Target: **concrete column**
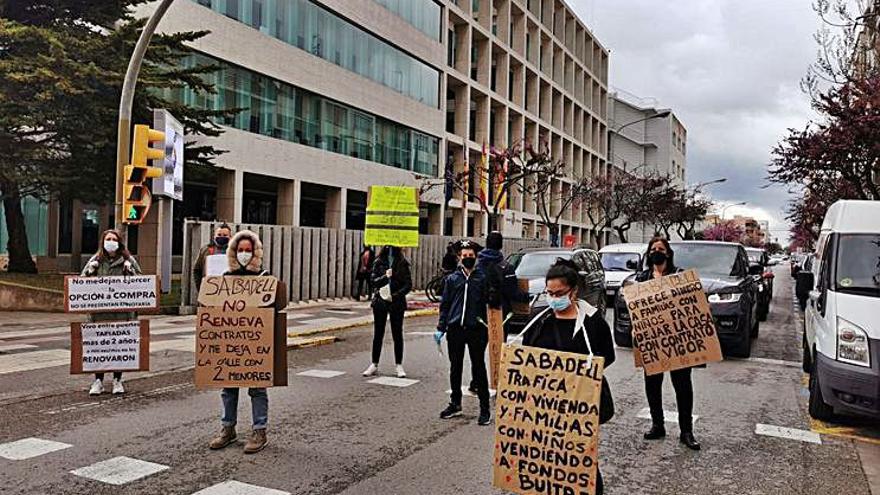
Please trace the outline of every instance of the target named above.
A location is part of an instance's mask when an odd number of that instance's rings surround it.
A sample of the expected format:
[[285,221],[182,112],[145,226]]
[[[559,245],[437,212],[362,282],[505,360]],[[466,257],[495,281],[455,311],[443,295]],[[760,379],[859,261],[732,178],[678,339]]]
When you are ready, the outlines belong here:
[[296,205],[295,180],[278,179],[277,192],[277,211],[276,215],[277,223],[281,225],[295,225],[294,221],[297,211]]
[[345,205],[344,190],[336,188],[327,188],[325,208],[325,227],[330,228],[344,228],[345,222]]
[[78,272],[81,270],[80,261],[80,257],[82,253],[82,227],[83,203],[79,200],[73,200],[71,208],[72,212],[71,231],[71,260],[69,269]]
[[243,183],[243,171],[239,170],[218,169],[217,180],[217,219],[229,222],[242,223]]
[[441,235],[444,221],[444,208],[440,205],[428,204],[428,233],[434,235]]
[[138,227],[138,250],[137,259],[143,273],[150,274],[157,274],[158,262],[159,222],[159,207],[158,198],[154,197],[153,203],[143,222]]

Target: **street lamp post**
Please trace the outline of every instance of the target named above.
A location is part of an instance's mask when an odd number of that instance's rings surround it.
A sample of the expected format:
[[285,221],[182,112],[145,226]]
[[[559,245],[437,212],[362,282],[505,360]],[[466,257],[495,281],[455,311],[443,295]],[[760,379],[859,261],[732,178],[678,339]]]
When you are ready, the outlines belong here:
[[659,118],[665,118],[672,114],[670,110],[663,110],[647,117],[641,118],[625,124],[614,129],[609,127],[608,136],[609,147],[608,152],[608,158],[611,164],[614,165],[614,141],[612,137],[613,134],[621,135],[621,131],[625,128],[632,125],[649,120]]
[[[743,201],[745,202],[741,202],[728,205],[724,206],[721,211],[721,220],[723,221],[726,210],[731,207],[738,206],[743,206],[747,204],[747,202]],[[721,241],[725,243],[725,232],[726,231],[722,230],[722,237]],[[718,223],[716,218],[716,220],[716,227]]]

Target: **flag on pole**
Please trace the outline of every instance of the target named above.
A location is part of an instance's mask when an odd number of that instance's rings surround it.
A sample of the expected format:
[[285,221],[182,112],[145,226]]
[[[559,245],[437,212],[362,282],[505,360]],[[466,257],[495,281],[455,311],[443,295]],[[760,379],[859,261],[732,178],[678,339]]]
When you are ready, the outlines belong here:
[[488,206],[489,204],[487,199],[488,195],[489,183],[488,185],[489,160],[488,153],[485,141],[484,140],[482,147],[482,154],[479,169],[478,178],[479,182],[478,186],[479,190],[479,199],[482,204]]
[[507,206],[507,193],[503,188],[508,172],[508,160],[505,158],[502,165],[497,172],[497,178],[496,182],[497,192],[493,194],[501,194],[498,198],[498,210],[503,211]]
[[447,207],[452,198],[454,190],[454,162],[453,155],[449,155],[445,166],[444,175],[444,195],[445,201],[444,203]]

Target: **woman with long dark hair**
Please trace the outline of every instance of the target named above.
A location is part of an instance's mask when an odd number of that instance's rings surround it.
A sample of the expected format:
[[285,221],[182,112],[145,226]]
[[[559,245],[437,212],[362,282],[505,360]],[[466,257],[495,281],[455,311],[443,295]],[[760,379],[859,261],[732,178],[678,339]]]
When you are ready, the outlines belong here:
[[[527,326],[523,338],[523,345],[565,352],[600,356],[604,358],[604,365],[606,369],[615,361],[615,352],[610,328],[604,318],[603,312],[578,297],[579,280],[578,267],[573,261],[560,259],[548,271],[546,277],[546,286],[548,310],[536,316]],[[613,414],[613,403],[610,388],[604,376],[600,404],[600,423],[608,422]],[[604,489],[601,474],[597,465],[595,495],[602,495]]]
[[[82,277],[93,277],[127,275],[141,275],[141,270],[137,262],[127,249],[122,240],[122,236],[116,230],[108,229],[102,234],[97,252],[90,259],[84,267],[81,273]],[[130,312],[123,313],[89,313],[88,322],[112,321],[119,320],[123,321],[136,319],[138,314]],[[103,379],[105,373],[95,373],[93,382],[89,390],[89,395],[95,396],[100,395],[104,392]],[[122,380],[122,372],[114,372],[112,392],[115,395],[123,394],[125,390]]]
[[[672,384],[675,391],[680,429],[680,442],[693,450],[700,450],[701,447],[693,435],[693,420],[692,416],[694,396],[690,367],[670,372]],[[681,271],[674,263],[674,253],[667,239],[660,237],[654,237],[648,244],[647,268],[636,276],[636,282],[643,282],[661,277]],[[649,431],[643,435],[646,440],[662,439],[666,435],[662,396],[663,372],[652,376],[645,375],[645,390],[651,415],[652,425]]]
[[394,349],[396,369],[396,375],[400,378],[407,377],[402,365],[404,346],[403,327],[404,315],[407,307],[406,296],[412,289],[412,282],[410,266],[401,249],[394,246],[384,246],[374,263],[372,273],[372,285],[374,293],[372,303],[374,319],[374,336],[372,346],[372,362],[363,373],[363,377],[377,374],[387,320],[390,319],[391,332],[394,343]]

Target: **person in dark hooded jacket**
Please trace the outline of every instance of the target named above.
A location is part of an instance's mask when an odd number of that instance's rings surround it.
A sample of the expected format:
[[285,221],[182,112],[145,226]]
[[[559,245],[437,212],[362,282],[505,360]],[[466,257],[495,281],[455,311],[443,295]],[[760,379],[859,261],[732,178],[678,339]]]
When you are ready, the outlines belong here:
[[475,243],[462,242],[460,252],[461,267],[446,278],[435,339],[438,345],[446,335],[450,364],[450,378],[451,392],[450,403],[440,414],[441,419],[446,419],[461,415],[461,404],[462,394],[461,387],[463,363],[466,346],[468,351],[472,368],[472,375],[480,404],[479,425],[488,425],[491,420],[490,414],[488,381],[484,355],[488,344],[488,329],[486,325],[486,306],[485,274],[477,263],[477,253],[480,249]]
[[[263,259],[263,246],[257,234],[249,230],[244,230],[235,234],[229,244],[227,251],[228,271],[223,275],[252,276],[269,275],[262,267]],[[253,431],[244,448],[244,454],[251,454],[261,451],[268,443],[266,432],[268,417],[268,396],[266,388],[255,388],[248,388],[248,394],[251,398]],[[210,448],[214,450],[221,449],[236,441],[237,437],[236,429],[239,388],[223,388],[221,394],[223,404],[222,427],[220,434],[210,441]]]

